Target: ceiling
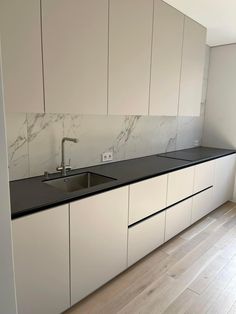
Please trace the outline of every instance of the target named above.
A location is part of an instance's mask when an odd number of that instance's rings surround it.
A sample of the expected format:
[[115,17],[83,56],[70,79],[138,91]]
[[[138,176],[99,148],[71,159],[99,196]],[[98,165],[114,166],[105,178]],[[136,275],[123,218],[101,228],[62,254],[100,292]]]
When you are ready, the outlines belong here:
[[228,44],[232,43],[236,43],[236,0],[164,0],[164,1],[198,22],[203,25],[208,29],[207,42],[208,45],[212,46]]

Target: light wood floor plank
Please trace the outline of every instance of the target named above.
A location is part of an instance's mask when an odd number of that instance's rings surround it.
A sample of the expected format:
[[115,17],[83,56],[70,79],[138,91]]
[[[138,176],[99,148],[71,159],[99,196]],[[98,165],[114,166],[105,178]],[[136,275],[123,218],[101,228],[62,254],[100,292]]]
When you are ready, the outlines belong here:
[[[217,248],[212,248],[203,255],[183,273],[167,286],[167,288],[165,284],[165,290],[158,282],[154,282],[151,286],[147,287],[143,292],[129,303],[124,309],[123,313],[135,313],[139,311],[142,313],[163,313],[168,307],[176,298],[180,296],[183,291],[188,288],[188,287],[192,282],[205,268],[218,253],[219,255]],[[166,281],[169,275],[165,275]]]
[[197,297],[197,294],[192,291],[189,289],[185,289],[183,293],[173,302],[172,302],[164,312],[164,314],[182,314],[186,312],[190,307]]
[[207,313],[214,304],[215,300],[220,297],[224,290],[230,283],[230,282],[235,275],[236,277],[236,257],[234,257],[229,263],[225,265],[225,266],[215,279],[199,297],[198,296],[191,306],[191,311],[193,314],[198,313]]
[[210,308],[207,313],[210,314],[216,314],[214,313],[224,314],[228,313],[231,308],[233,305],[236,299],[236,276],[234,276],[227,286],[225,288],[220,294],[218,298],[216,298]]
[[208,216],[202,219],[198,222],[197,223],[190,227],[180,235],[182,239],[190,240],[196,236],[200,233],[204,231],[210,225],[216,221],[216,219]]

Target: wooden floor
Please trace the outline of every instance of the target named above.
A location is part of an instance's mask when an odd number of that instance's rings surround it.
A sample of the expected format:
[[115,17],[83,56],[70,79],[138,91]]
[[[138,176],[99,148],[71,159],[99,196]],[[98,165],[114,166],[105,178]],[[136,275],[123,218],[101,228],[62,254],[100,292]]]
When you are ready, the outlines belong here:
[[201,314],[205,313],[220,314],[225,313],[236,314],[236,204],[228,202],[173,239],[168,242],[87,298],[69,310],[65,314],[94,313],[111,314],[116,313],[169,313],[173,314],[182,313]]

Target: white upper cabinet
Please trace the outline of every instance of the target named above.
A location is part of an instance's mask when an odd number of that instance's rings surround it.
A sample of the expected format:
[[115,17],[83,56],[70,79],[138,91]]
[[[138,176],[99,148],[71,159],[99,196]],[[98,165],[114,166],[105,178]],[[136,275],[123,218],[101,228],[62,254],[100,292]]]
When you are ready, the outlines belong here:
[[185,16],[184,36],[182,58],[182,65],[180,85],[179,113],[180,116],[199,116],[200,114],[201,101],[203,76],[205,59],[206,31],[206,29],[198,23]]
[[4,94],[6,110],[9,112],[44,112],[43,93],[42,64],[41,43],[40,8],[40,0],[0,0],[0,18],[1,42],[3,66]]
[[184,15],[161,0],[155,0],[154,15],[153,42],[152,57],[151,78],[150,101],[150,115],[163,115],[176,116],[178,112],[179,88],[182,52],[183,32],[184,22]]
[[108,110],[109,114],[124,115],[148,115],[149,92],[150,74],[151,52],[152,30],[153,0],[110,0],[110,7],[109,46],[109,77]]
[[85,114],[107,114],[107,73],[108,51],[108,0],[42,0],[42,16],[43,38],[44,65],[46,112],[65,112]]
[[206,29],[161,0],[0,0],[0,20],[3,67],[3,78],[6,109],[10,112],[40,112],[114,115],[136,115],[199,116],[200,109],[205,53],[205,45]]

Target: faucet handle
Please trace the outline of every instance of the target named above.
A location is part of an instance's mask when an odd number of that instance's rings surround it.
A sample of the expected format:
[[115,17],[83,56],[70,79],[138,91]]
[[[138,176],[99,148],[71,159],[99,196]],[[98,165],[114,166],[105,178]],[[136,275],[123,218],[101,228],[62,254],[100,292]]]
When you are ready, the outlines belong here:
[[50,172],[46,171],[45,170],[44,175],[46,179],[49,179],[49,173]]
[[68,161],[68,163],[69,164],[65,165],[66,170],[68,171],[72,170],[71,163],[71,157]]

